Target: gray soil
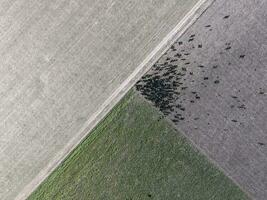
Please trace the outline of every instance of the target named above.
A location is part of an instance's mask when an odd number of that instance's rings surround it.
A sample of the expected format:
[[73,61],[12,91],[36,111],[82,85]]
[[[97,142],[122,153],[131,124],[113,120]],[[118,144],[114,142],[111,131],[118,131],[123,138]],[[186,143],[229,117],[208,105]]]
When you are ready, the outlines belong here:
[[150,101],[170,119],[174,122],[177,128],[181,131],[219,167],[255,199],[265,200],[267,196],[267,88],[267,75],[266,71],[267,61],[267,1],[261,0],[217,0],[185,34],[181,37],[137,84],[136,88],[146,99]]

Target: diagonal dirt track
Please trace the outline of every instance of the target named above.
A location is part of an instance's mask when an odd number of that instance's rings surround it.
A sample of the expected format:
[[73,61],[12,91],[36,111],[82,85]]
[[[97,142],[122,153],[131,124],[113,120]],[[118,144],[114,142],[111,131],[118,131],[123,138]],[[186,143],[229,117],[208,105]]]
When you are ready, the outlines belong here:
[[157,107],[176,124],[177,128],[182,132],[228,175],[255,199],[265,200],[267,195],[267,108],[267,69],[267,25],[266,16],[267,2],[260,0],[239,0],[235,1],[229,0],[218,0],[205,12],[168,51],[137,84],[137,90]]

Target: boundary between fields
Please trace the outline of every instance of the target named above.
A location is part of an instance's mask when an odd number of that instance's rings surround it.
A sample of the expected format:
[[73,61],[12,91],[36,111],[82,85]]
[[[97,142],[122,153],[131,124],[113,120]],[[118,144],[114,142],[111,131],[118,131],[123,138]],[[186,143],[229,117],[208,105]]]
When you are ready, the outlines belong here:
[[183,18],[172,30],[153,50],[143,61],[130,75],[111,95],[87,121],[83,126],[79,132],[69,141],[63,149],[58,152],[54,159],[51,160],[45,168],[41,170],[39,174],[27,185],[24,188],[16,197],[15,200],[24,200],[52,173],[67,157],[87,136],[90,132],[111,110],[135,84],[153,65],[170,47],[174,42],[182,36],[185,32],[211,5],[215,0],[199,0],[195,5]]

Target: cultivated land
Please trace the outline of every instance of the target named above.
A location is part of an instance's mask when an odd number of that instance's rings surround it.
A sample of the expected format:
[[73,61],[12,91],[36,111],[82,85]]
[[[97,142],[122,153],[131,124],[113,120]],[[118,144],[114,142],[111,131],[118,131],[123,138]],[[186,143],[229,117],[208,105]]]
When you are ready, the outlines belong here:
[[153,1],[141,0],[43,0],[0,0],[0,7],[0,102],[0,200],[23,199],[41,182],[68,153],[108,111],[139,76],[150,66],[148,63],[168,45],[168,41],[176,33],[180,31],[179,27],[173,32],[174,28],[196,4],[199,0],[157,0]]
[[174,122],[180,131],[223,169],[225,173],[258,200],[266,200],[267,196],[267,77],[267,1],[261,0],[254,1],[248,0],[217,0],[185,33],[152,68],[150,72],[138,83],[137,88],[140,92]]
[[186,139],[180,134],[150,105],[137,95],[132,92],[123,99],[93,131],[41,185],[27,200],[39,200],[62,199],[66,200],[101,199],[160,199],[205,200],[210,199],[219,200],[236,200],[247,199],[244,193],[225,176],[208,162],[207,159],[188,143]]

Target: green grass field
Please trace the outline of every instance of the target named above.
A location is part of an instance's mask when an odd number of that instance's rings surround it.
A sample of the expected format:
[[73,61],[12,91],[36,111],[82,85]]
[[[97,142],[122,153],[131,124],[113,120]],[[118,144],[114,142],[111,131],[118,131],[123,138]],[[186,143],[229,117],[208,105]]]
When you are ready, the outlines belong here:
[[39,187],[29,198],[29,200],[52,200],[56,199],[63,200],[83,200],[88,199],[97,200],[101,199],[122,200],[148,199],[173,200],[234,200],[247,199],[246,195],[193,147],[151,106],[132,91],[128,94],[68,157]]

